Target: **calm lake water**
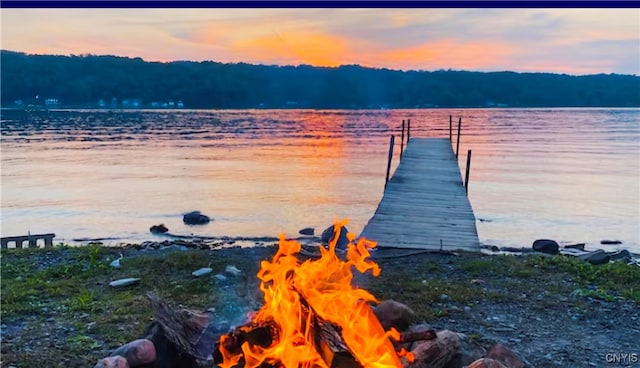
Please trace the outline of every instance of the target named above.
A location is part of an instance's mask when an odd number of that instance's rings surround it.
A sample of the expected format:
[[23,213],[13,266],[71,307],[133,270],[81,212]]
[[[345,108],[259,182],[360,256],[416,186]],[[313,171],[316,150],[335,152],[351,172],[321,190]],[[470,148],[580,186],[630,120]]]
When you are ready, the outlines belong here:
[[[477,218],[481,243],[505,246],[529,246],[536,238],[549,238],[564,242],[586,242],[590,248],[603,247],[599,242],[604,239],[622,240],[622,246],[640,254],[640,109],[421,109],[411,110],[295,110],[123,111],[69,110],[30,114],[2,110],[1,149],[1,236],[55,232],[57,241],[71,242],[75,239],[106,238],[105,244],[162,239],[149,233],[149,226],[163,223],[175,234],[220,237],[276,237],[280,232],[296,237],[299,229],[311,226],[320,232],[336,218],[350,218],[350,230],[358,234],[373,214],[383,193],[389,136],[396,133],[398,141],[402,119],[411,119],[412,137],[448,137],[449,115],[462,118],[463,132],[460,145],[460,166],[464,172],[467,150],[473,149],[469,196]],[[182,213],[198,209],[215,220],[206,226],[190,227],[182,223]],[[397,149],[392,168],[397,166]]]

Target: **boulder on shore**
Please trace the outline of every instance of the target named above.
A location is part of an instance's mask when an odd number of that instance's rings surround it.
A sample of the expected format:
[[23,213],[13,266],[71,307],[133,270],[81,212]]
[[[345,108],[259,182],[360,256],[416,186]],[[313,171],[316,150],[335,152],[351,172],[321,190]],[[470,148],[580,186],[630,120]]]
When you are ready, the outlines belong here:
[[545,239],[538,239],[533,242],[532,248],[536,251],[549,254],[553,254],[554,255],[559,253],[559,246],[557,242],[553,240]]
[[183,216],[183,222],[188,225],[202,225],[206,224],[210,222],[210,218],[199,211],[193,211],[188,213]]
[[577,256],[577,258],[590,263],[594,265],[598,265],[607,264],[611,260],[611,256],[603,250],[599,249],[598,250]]
[[[340,230],[339,238],[336,244],[336,249],[345,250],[349,242],[347,237],[348,229],[343,226]],[[334,225],[331,226],[324,230],[321,236],[321,240],[323,244],[327,245],[334,239],[335,235]]]

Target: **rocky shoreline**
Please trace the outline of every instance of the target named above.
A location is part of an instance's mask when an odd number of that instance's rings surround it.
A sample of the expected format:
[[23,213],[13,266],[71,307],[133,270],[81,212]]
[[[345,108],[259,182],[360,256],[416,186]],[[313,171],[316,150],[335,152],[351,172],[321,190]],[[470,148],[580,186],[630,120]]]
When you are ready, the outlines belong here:
[[[492,256],[480,254],[441,252],[404,253],[377,250],[374,258],[383,270],[380,277],[359,276],[354,280],[382,300],[393,299],[406,304],[415,311],[416,322],[425,322],[437,329],[464,333],[486,349],[498,343],[508,346],[535,367],[600,367],[617,360],[619,366],[635,366],[640,352],[636,342],[640,340],[640,268],[623,264],[596,266],[560,255]],[[165,243],[129,245],[118,249],[94,246],[78,248],[65,247],[40,250],[11,250],[2,252],[2,352],[1,367],[89,367],[121,345],[141,337],[150,323],[151,311],[144,296],[147,291],[156,290],[166,301],[192,308],[205,310],[230,301],[215,290],[215,276],[231,265],[240,270],[246,279],[240,287],[245,294],[232,303],[249,305],[259,300],[254,277],[261,260],[269,258],[276,250],[271,242],[252,248],[235,247],[231,244],[220,244],[215,251],[198,243],[183,243],[173,240]],[[120,289],[111,288],[108,282],[125,277],[138,277],[141,283]],[[212,273],[197,278],[191,273],[203,267],[211,267]],[[108,265],[121,255],[121,266],[118,270]],[[313,256],[311,248],[306,256]]]

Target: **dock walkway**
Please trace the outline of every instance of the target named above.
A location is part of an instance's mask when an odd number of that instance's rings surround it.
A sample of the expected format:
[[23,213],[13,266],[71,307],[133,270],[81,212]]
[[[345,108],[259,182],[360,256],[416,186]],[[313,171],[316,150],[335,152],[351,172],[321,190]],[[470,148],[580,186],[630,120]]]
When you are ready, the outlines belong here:
[[379,247],[423,249],[440,249],[442,243],[442,250],[457,250],[480,251],[480,247],[474,215],[462,181],[459,167],[450,140],[445,138],[411,138],[403,154],[397,169],[387,185],[382,199],[374,215],[363,229],[361,236],[377,242]]

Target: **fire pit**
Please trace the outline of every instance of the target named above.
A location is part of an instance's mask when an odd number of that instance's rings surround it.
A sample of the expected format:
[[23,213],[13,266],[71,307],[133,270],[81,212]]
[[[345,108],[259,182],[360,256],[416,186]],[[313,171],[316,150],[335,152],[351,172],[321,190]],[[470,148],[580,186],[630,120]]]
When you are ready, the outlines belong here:
[[371,258],[370,251],[376,247],[375,242],[360,237],[356,243],[354,234],[347,234],[349,242],[346,251],[336,250],[336,240],[347,220],[334,224],[335,235],[326,248],[319,245],[317,254],[309,255],[298,242],[280,236],[278,250],[270,261],[262,260],[257,275],[263,300],[259,309],[249,313],[239,321],[241,325],[232,329],[219,327],[214,314],[186,309],[176,309],[150,293],[149,298],[155,317],[144,338],[125,345],[115,350],[110,357],[98,361],[95,368],[163,367],[174,368],[207,367],[284,368],[315,367],[338,368],[454,368],[470,367],[522,368],[527,366],[518,355],[498,343],[489,351],[473,344],[465,335],[446,330],[436,331],[426,324],[409,325],[414,315],[410,308],[392,300],[381,302],[368,291],[353,285],[354,272],[379,276],[382,270]]
[[369,305],[378,301],[371,293],[352,285],[353,269],[361,273],[370,272],[375,276],[381,274],[378,265],[369,259],[371,249],[375,248],[376,243],[362,238],[355,243],[353,234],[348,235],[349,244],[346,253],[346,259],[342,260],[336,253],[336,245],[340,229],[347,223],[344,221],[335,225],[335,235],[326,248],[320,247],[320,257],[315,260],[299,261],[297,256],[302,247],[297,241],[290,241],[281,236],[278,251],[271,261],[262,261],[258,277],[261,282],[260,288],[264,295],[264,305],[251,319],[249,323],[222,337],[218,343],[216,357],[221,368],[229,368],[241,365],[248,368],[265,366],[302,367],[330,367],[340,365],[387,368],[402,367],[401,358],[412,362],[414,356],[403,349],[396,351],[390,340],[400,340],[400,333],[394,329],[385,331]]

